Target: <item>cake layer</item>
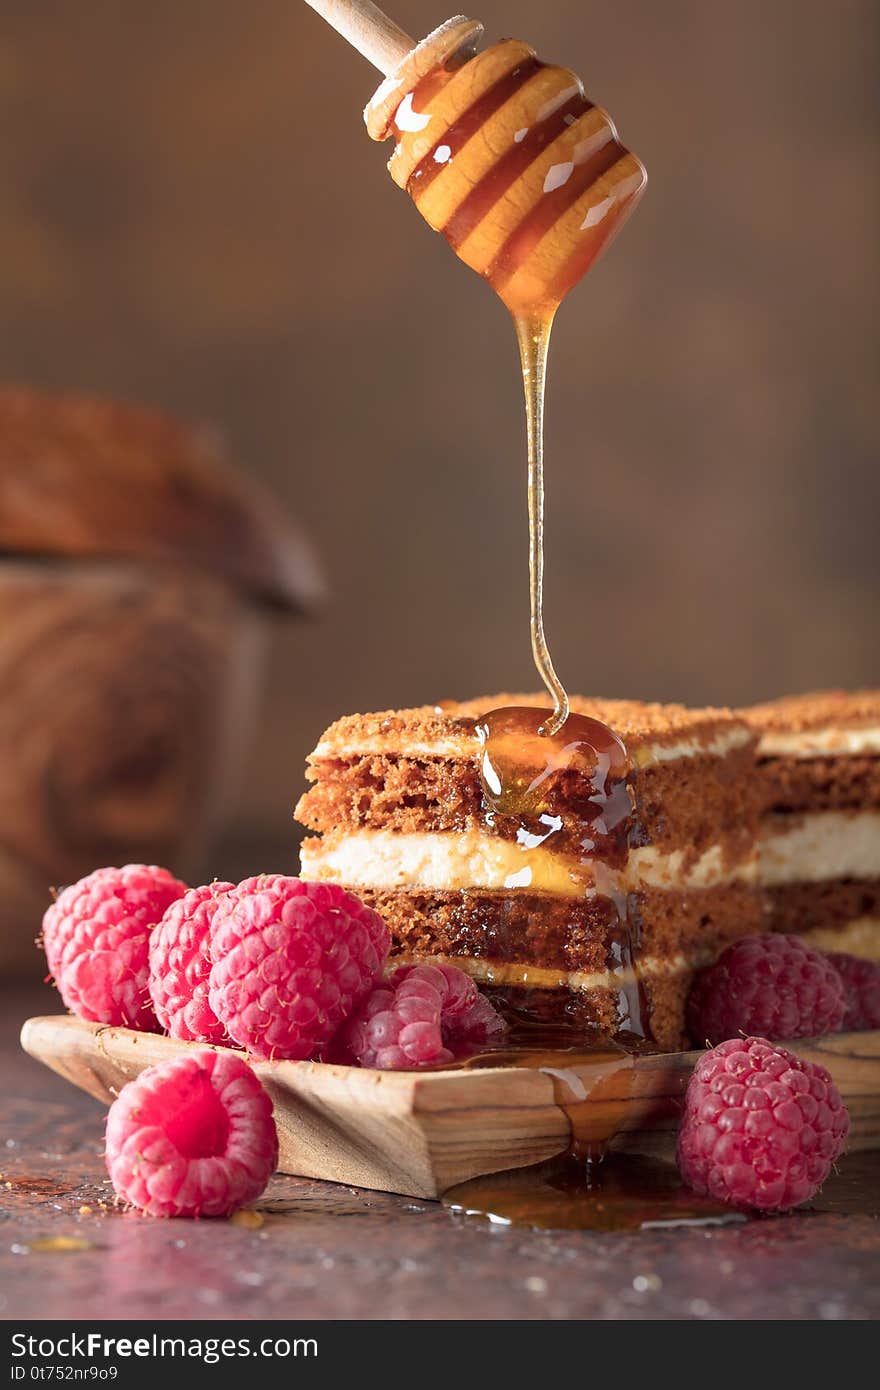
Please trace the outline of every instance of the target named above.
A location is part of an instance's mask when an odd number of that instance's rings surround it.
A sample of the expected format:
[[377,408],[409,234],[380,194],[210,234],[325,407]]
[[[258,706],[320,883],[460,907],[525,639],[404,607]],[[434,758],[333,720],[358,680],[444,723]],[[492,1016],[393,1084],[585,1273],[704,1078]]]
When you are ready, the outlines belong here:
[[785,812],[850,810],[871,807],[880,808],[880,756],[851,753],[835,755],[760,757],[759,771],[763,784],[765,806],[774,812]]
[[740,712],[759,736],[757,769],[764,793],[764,810],[759,839],[759,879],[766,892],[772,929],[800,935],[822,950],[848,950],[860,955],[880,955],[877,929],[880,924],[880,691],[829,691],[782,699]]
[[628,921],[621,926],[617,906],[609,898],[594,894],[576,900],[525,891],[425,891],[357,886],[358,895],[375,907],[389,924],[395,952],[465,956],[500,963],[541,966],[562,971],[604,970],[618,961],[621,931],[627,930],[640,970],[645,957],[668,957],[681,954],[702,964],[704,956],[741,935],[754,933],[764,926],[764,902],[748,885],[730,884],[683,893],[654,889],[628,895],[626,902]]
[[851,810],[781,815],[771,814],[764,818],[759,837],[758,869],[761,882],[771,888],[792,884],[812,884],[830,880],[854,880],[880,878],[880,810]]
[[[413,833],[460,832],[486,827],[479,770],[480,747],[474,714],[443,713],[431,706],[429,711],[404,711],[378,716],[353,716],[331,727],[311,756],[308,776],[315,784],[300,800],[295,816],[308,828],[325,834],[345,827]],[[656,711],[671,707],[620,705],[628,714],[630,728],[639,728],[633,710],[646,710],[642,724],[652,724],[654,737],[672,739],[677,728],[683,736],[679,741],[652,744],[644,727],[636,735],[617,724],[611,725],[626,743],[630,766],[628,784],[632,807],[629,843],[699,858],[718,846],[726,866],[749,858],[762,789],[752,772],[754,738],[744,724],[718,711],[685,712],[664,722]],[[547,818],[492,816],[491,833],[514,841],[524,833],[542,840],[552,829],[556,852],[581,846],[581,827],[551,826]],[[572,708],[603,719],[618,708],[617,702],[575,700]],[[515,701],[541,706],[540,698],[502,695],[453,710],[490,709],[498,702]]]
[[[600,985],[588,991],[577,989],[544,989],[536,986],[496,985],[484,983],[482,987],[488,997],[524,1038],[537,1037],[540,1045],[555,1038],[564,1045],[570,1044],[572,1033],[576,1036],[595,1030],[604,1035],[614,1034],[617,1029],[619,998],[617,989]],[[673,1051],[688,1046],[688,1040],[683,1027],[687,997],[693,977],[693,969],[688,966],[680,969],[670,969],[646,976],[643,982],[644,1007],[650,1019],[653,1039],[661,1049]]]
[[642,998],[642,1025],[660,1047],[677,1047],[684,1037],[684,1005],[695,970],[714,960],[726,944],[763,927],[762,907],[756,894],[742,885],[679,894],[663,891],[629,895],[629,923],[622,925],[612,902],[597,896],[574,901],[528,893],[418,893],[400,889],[384,892],[360,888],[358,893],[386,919],[392,933],[392,960],[449,960],[495,990],[506,991],[533,1021],[545,1011],[547,1023],[578,1022],[614,1033],[637,995]]
[[[684,893],[656,889],[628,895],[623,923],[616,904],[598,894],[578,899],[524,892],[422,892],[404,889],[380,890],[358,886],[356,891],[386,919],[392,934],[392,957],[403,960],[449,959],[482,981],[499,987],[557,992],[559,1010],[567,1016],[570,993],[606,1012],[609,999],[614,1001],[614,1018],[620,1019],[621,995],[639,985],[647,998],[647,1029],[660,1046],[676,1046],[684,1032],[683,1007],[688,986],[695,970],[710,962],[731,941],[764,928],[763,905],[758,895],[748,885],[736,884]],[[652,1012],[653,981],[672,975],[678,980],[678,1012],[659,1030]]]
[[436,955],[481,960],[486,964],[543,967],[562,975],[571,971],[606,972],[611,958],[611,943],[620,928],[617,910],[611,900],[598,894],[573,901],[556,895],[515,890],[496,892],[388,889],[352,885],[354,891],[381,914],[391,930],[393,953],[419,957]]
[[768,751],[799,752],[801,756],[811,756],[813,752],[829,754],[880,750],[880,690],[862,690],[853,692],[830,690],[785,697],[737,711],[767,742]]
[[[825,930],[837,935],[855,923],[880,920],[880,873],[870,878],[859,879],[833,878],[820,882],[787,883],[767,890],[772,930],[801,935],[807,935]],[[869,954],[880,953],[880,939],[877,945]],[[866,929],[862,929],[860,939],[864,940]],[[849,949],[843,946],[834,946],[839,950]],[[865,954],[865,950],[857,950],[855,954]]]
[[[330,726],[312,754],[310,762],[373,754],[396,756],[401,753],[416,758],[466,758],[475,755],[475,723],[492,709],[515,707],[547,708],[546,692],[525,694],[500,693],[469,701],[345,716]],[[574,696],[570,700],[571,712],[592,717],[611,727],[624,742],[634,766],[680,759],[704,753],[722,757],[730,748],[749,742],[745,720],[722,709],[689,709],[683,706]]]
[[880,691],[841,692],[831,691],[785,698],[738,712],[759,736],[758,767],[765,790],[765,805],[775,810],[828,810],[880,805]]
[[756,882],[757,856],[728,862],[729,845],[714,844],[698,856],[680,849],[666,854],[652,846],[631,849],[624,872],[612,875],[606,866],[591,859],[567,855],[545,846],[554,837],[551,830],[539,845],[501,838],[482,829],[468,829],[459,833],[374,830],[335,831],[301,845],[301,868],[307,878],[384,888],[511,890],[519,888],[576,898],[591,890],[634,891],[644,886],[676,889],[703,888],[738,880]]

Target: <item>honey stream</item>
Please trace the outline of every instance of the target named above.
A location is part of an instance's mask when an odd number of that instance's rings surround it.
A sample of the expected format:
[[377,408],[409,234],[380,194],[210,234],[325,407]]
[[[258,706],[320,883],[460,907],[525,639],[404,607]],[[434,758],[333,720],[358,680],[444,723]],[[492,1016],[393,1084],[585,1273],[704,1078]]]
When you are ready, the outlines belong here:
[[[569,713],[568,695],[554,668],[544,629],[543,606],[544,543],[543,416],[547,351],[555,311],[631,214],[646,185],[645,167],[621,144],[612,118],[585,95],[580,79],[571,70],[541,61],[530,45],[508,38],[474,54],[474,25],[462,18],[455,37],[437,40],[437,64],[423,74],[419,68],[393,114],[367,113],[370,133],[379,140],[393,134],[396,146],[388,168],[397,185],[406,189],[426,222],[445,237],[459,258],[486,279],[513,317],[520,349],[528,432],[530,631],[534,663],[554,706],[539,732],[549,737],[559,733]],[[384,111],[384,90],[379,88],[378,112]]]
[[538,732],[543,736],[552,737],[558,734],[569,715],[569,697],[555,670],[545,635],[543,611],[544,555],[544,489],[543,422],[547,358],[553,315],[514,316],[521,361],[526,409],[528,460],[529,589],[531,646],[535,666],[553,702],[553,714],[541,724]]

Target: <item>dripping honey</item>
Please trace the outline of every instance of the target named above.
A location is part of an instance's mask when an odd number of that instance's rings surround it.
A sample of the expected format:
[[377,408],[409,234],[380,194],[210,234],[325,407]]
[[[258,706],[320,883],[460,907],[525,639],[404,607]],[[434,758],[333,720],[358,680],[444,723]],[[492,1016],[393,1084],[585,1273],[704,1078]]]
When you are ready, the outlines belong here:
[[[584,865],[589,885],[586,891],[595,891],[609,901],[610,914],[605,933],[606,967],[616,986],[616,1031],[625,1037],[644,1038],[649,1034],[644,995],[638,972],[638,932],[620,879],[627,860],[632,814],[626,750],[620,738],[602,722],[584,715],[570,714],[557,732],[547,733],[548,712],[531,707],[492,710],[476,724],[484,814],[526,848],[535,842],[564,854],[572,863]],[[498,825],[499,818],[507,820],[507,827]]]
[[503,1224],[527,1226],[538,1229],[620,1231],[680,1225],[722,1224],[746,1218],[717,1202],[685,1190],[674,1166],[639,1156],[608,1153],[609,1146],[624,1125],[634,1092],[636,1044],[623,1045],[597,1037],[592,1048],[587,1039],[573,1047],[516,1045],[478,1054],[456,1064],[463,1070],[512,1065],[537,1071],[549,1078],[554,1099],[569,1125],[569,1141],[562,1152],[537,1165],[471,1178],[444,1191],[441,1201],[453,1211]]
[[474,57],[457,55],[419,80],[400,105],[393,121],[397,146],[389,167],[396,181],[405,187],[430,225],[442,232],[458,255],[488,281],[513,315],[520,352],[526,410],[528,449],[529,587],[530,636],[534,663],[554,707],[540,732],[552,737],[560,730],[570,712],[567,693],[555,670],[544,629],[543,600],[544,540],[543,417],[547,354],[554,313],[571,288],[582,277],[636,203],[646,181],[643,166],[620,143],[611,118],[587,98],[575,74],[540,61],[528,45],[506,39]]
[[[534,663],[553,707],[492,710],[478,723],[484,815],[493,822],[505,818],[516,839],[525,845],[556,841],[570,859],[590,868],[584,879],[608,900],[611,917],[606,934],[607,970],[616,983],[618,1037],[635,1043],[646,1037],[646,1010],[637,971],[637,934],[620,881],[627,854],[631,811],[626,750],[618,737],[601,722],[570,713],[568,694],[554,667],[544,627],[544,398],[549,341],[556,310],[627,217],[645,185],[644,168],[620,143],[610,117],[588,100],[573,73],[542,63],[528,46],[509,39],[476,56],[452,60],[416,82],[394,117],[396,149],[388,168],[432,227],[442,232],[459,257],[486,279],[512,314],[520,353],[527,425],[530,637]],[[630,1051],[605,1041],[602,1051],[540,1053],[520,1047],[512,1061],[541,1069],[551,1078],[556,1101],[569,1120],[572,1141],[566,1159],[537,1174],[478,1180],[447,1196],[449,1205],[516,1220],[534,1216],[538,1192],[549,1195],[555,1218],[545,1224],[595,1225],[603,1202],[593,1201],[589,1221],[584,1203],[570,1200],[576,1188],[579,1196],[619,1123],[632,1069]]]

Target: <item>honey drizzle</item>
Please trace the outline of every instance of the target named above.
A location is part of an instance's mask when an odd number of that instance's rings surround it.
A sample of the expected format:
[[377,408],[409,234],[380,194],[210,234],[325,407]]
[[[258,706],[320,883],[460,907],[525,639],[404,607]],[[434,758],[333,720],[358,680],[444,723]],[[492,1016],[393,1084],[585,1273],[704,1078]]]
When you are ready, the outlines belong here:
[[[542,194],[527,209],[480,272],[513,314],[520,352],[527,418],[530,606],[530,637],[535,666],[553,702],[553,712],[539,732],[551,738],[560,730],[569,714],[569,697],[554,668],[544,630],[543,607],[544,541],[543,416],[547,354],[554,315],[571,286],[588,268],[620,220],[624,205],[642,190],[645,171],[620,143],[613,122],[584,95],[578,79],[559,68],[556,97],[533,111],[528,99],[529,83],[549,67],[528,50],[526,55],[442,126],[405,181],[396,175],[429,221],[467,261],[463,245],[495,205],[549,146],[560,140],[561,181],[545,182]],[[456,199],[453,181],[446,216],[426,213],[423,196],[441,174],[451,169],[462,152],[496,114],[508,112],[510,146]],[[547,234],[590,189],[600,189],[608,175],[607,190],[594,224],[587,215],[581,230],[604,224],[598,240],[591,232],[542,282],[520,284],[518,274]],[[432,100],[459,71],[462,63],[454,59],[417,81],[408,100],[420,123],[433,121]],[[611,175],[629,159],[634,165],[633,180],[615,180]],[[398,147],[406,148],[410,128],[395,120]],[[583,124],[591,111],[599,116],[588,133]],[[491,54],[514,41],[502,41]]]
[[[500,817],[524,849],[535,842],[590,867],[590,885],[586,891],[608,901],[609,919],[604,929],[607,951],[606,968],[616,978],[617,1002],[616,1033],[630,1040],[649,1038],[648,1015],[638,968],[638,920],[631,916],[628,896],[620,881],[628,856],[632,808],[628,777],[629,763],[623,741],[599,719],[570,713],[556,734],[547,734],[544,713],[532,706],[489,711],[474,727],[480,746],[479,768],[484,815],[497,831]],[[504,989],[491,993],[500,1000],[506,998]]]
[[[635,1074],[631,1049],[645,1044],[647,1014],[636,964],[638,932],[619,876],[627,858],[631,809],[626,751],[618,737],[601,722],[570,713],[568,695],[556,672],[545,635],[543,612],[544,544],[543,412],[549,339],[556,310],[576,279],[588,269],[644,183],[644,173],[618,187],[628,156],[607,116],[592,137],[581,140],[583,120],[594,108],[571,75],[559,69],[561,85],[556,103],[531,118],[511,123],[509,148],[441,216],[423,195],[494,113],[529,109],[518,97],[545,65],[533,57],[523,60],[459,114],[416,163],[405,185],[416,204],[467,263],[474,264],[513,314],[521,360],[527,421],[530,627],[533,661],[554,705],[548,717],[533,708],[490,711],[479,723],[483,809],[488,822],[508,817],[520,844],[555,842],[591,866],[590,890],[609,902],[608,969],[618,976],[617,1043],[604,1040],[596,1050],[556,1048],[548,1052],[523,1047],[464,1060],[462,1066],[528,1065],[552,1080],[554,1099],[569,1121],[569,1147],[563,1155],[537,1167],[474,1179],[443,1194],[446,1206],[499,1221],[548,1227],[617,1229],[668,1223],[670,1193],[684,1221],[730,1219],[729,1213],[698,1198],[684,1202],[674,1170],[651,1167],[633,1183],[627,1169],[611,1164],[610,1202],[603,1197],[600,1160],[624,1118]],[[534,162],[570,126],[569,169],[562,181],[545,181],[543,191],[485,263],[471,260],[464,245],[489,213]],[[607,196],[589,210],[581,227],[586,239],[539,281],[520,276],[547,234],[597,184]],[[416,107],[430,118],[430,99],[450,78],[452,66],[424,78],[413,93]]]
[[529,597],[531,647],[536,668],[553,701],[553,714],[538,729],[541,736],[554,737],[569,717],[569,697],[555,670],[546,639],[543,615],[544,535],[543,421],[547,356],[553,319],[553,313],[546,316],[515,316],[514,320],[520,352],[526,411],[528,450]]

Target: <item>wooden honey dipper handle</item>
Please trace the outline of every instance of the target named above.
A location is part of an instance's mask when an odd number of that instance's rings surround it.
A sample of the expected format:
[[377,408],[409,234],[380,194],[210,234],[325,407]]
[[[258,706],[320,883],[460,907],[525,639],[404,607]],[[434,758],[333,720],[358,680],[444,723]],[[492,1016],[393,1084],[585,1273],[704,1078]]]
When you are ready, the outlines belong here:
[[375,139],[385,139],[389,132],[390,122],[401,100],[427,72],[442,64],[464,61],[472,55],[482,34],[482,25],[461,15],[453,16],[417,43],[369,0],[305,0],[309,5],[366,58],[385,75],[385,80],[374,95],[365,113],[369,133]]
[[416,46],[416,42],[370,0],[305,0],[319,14],[363,56],[386,76],[393,72]]

